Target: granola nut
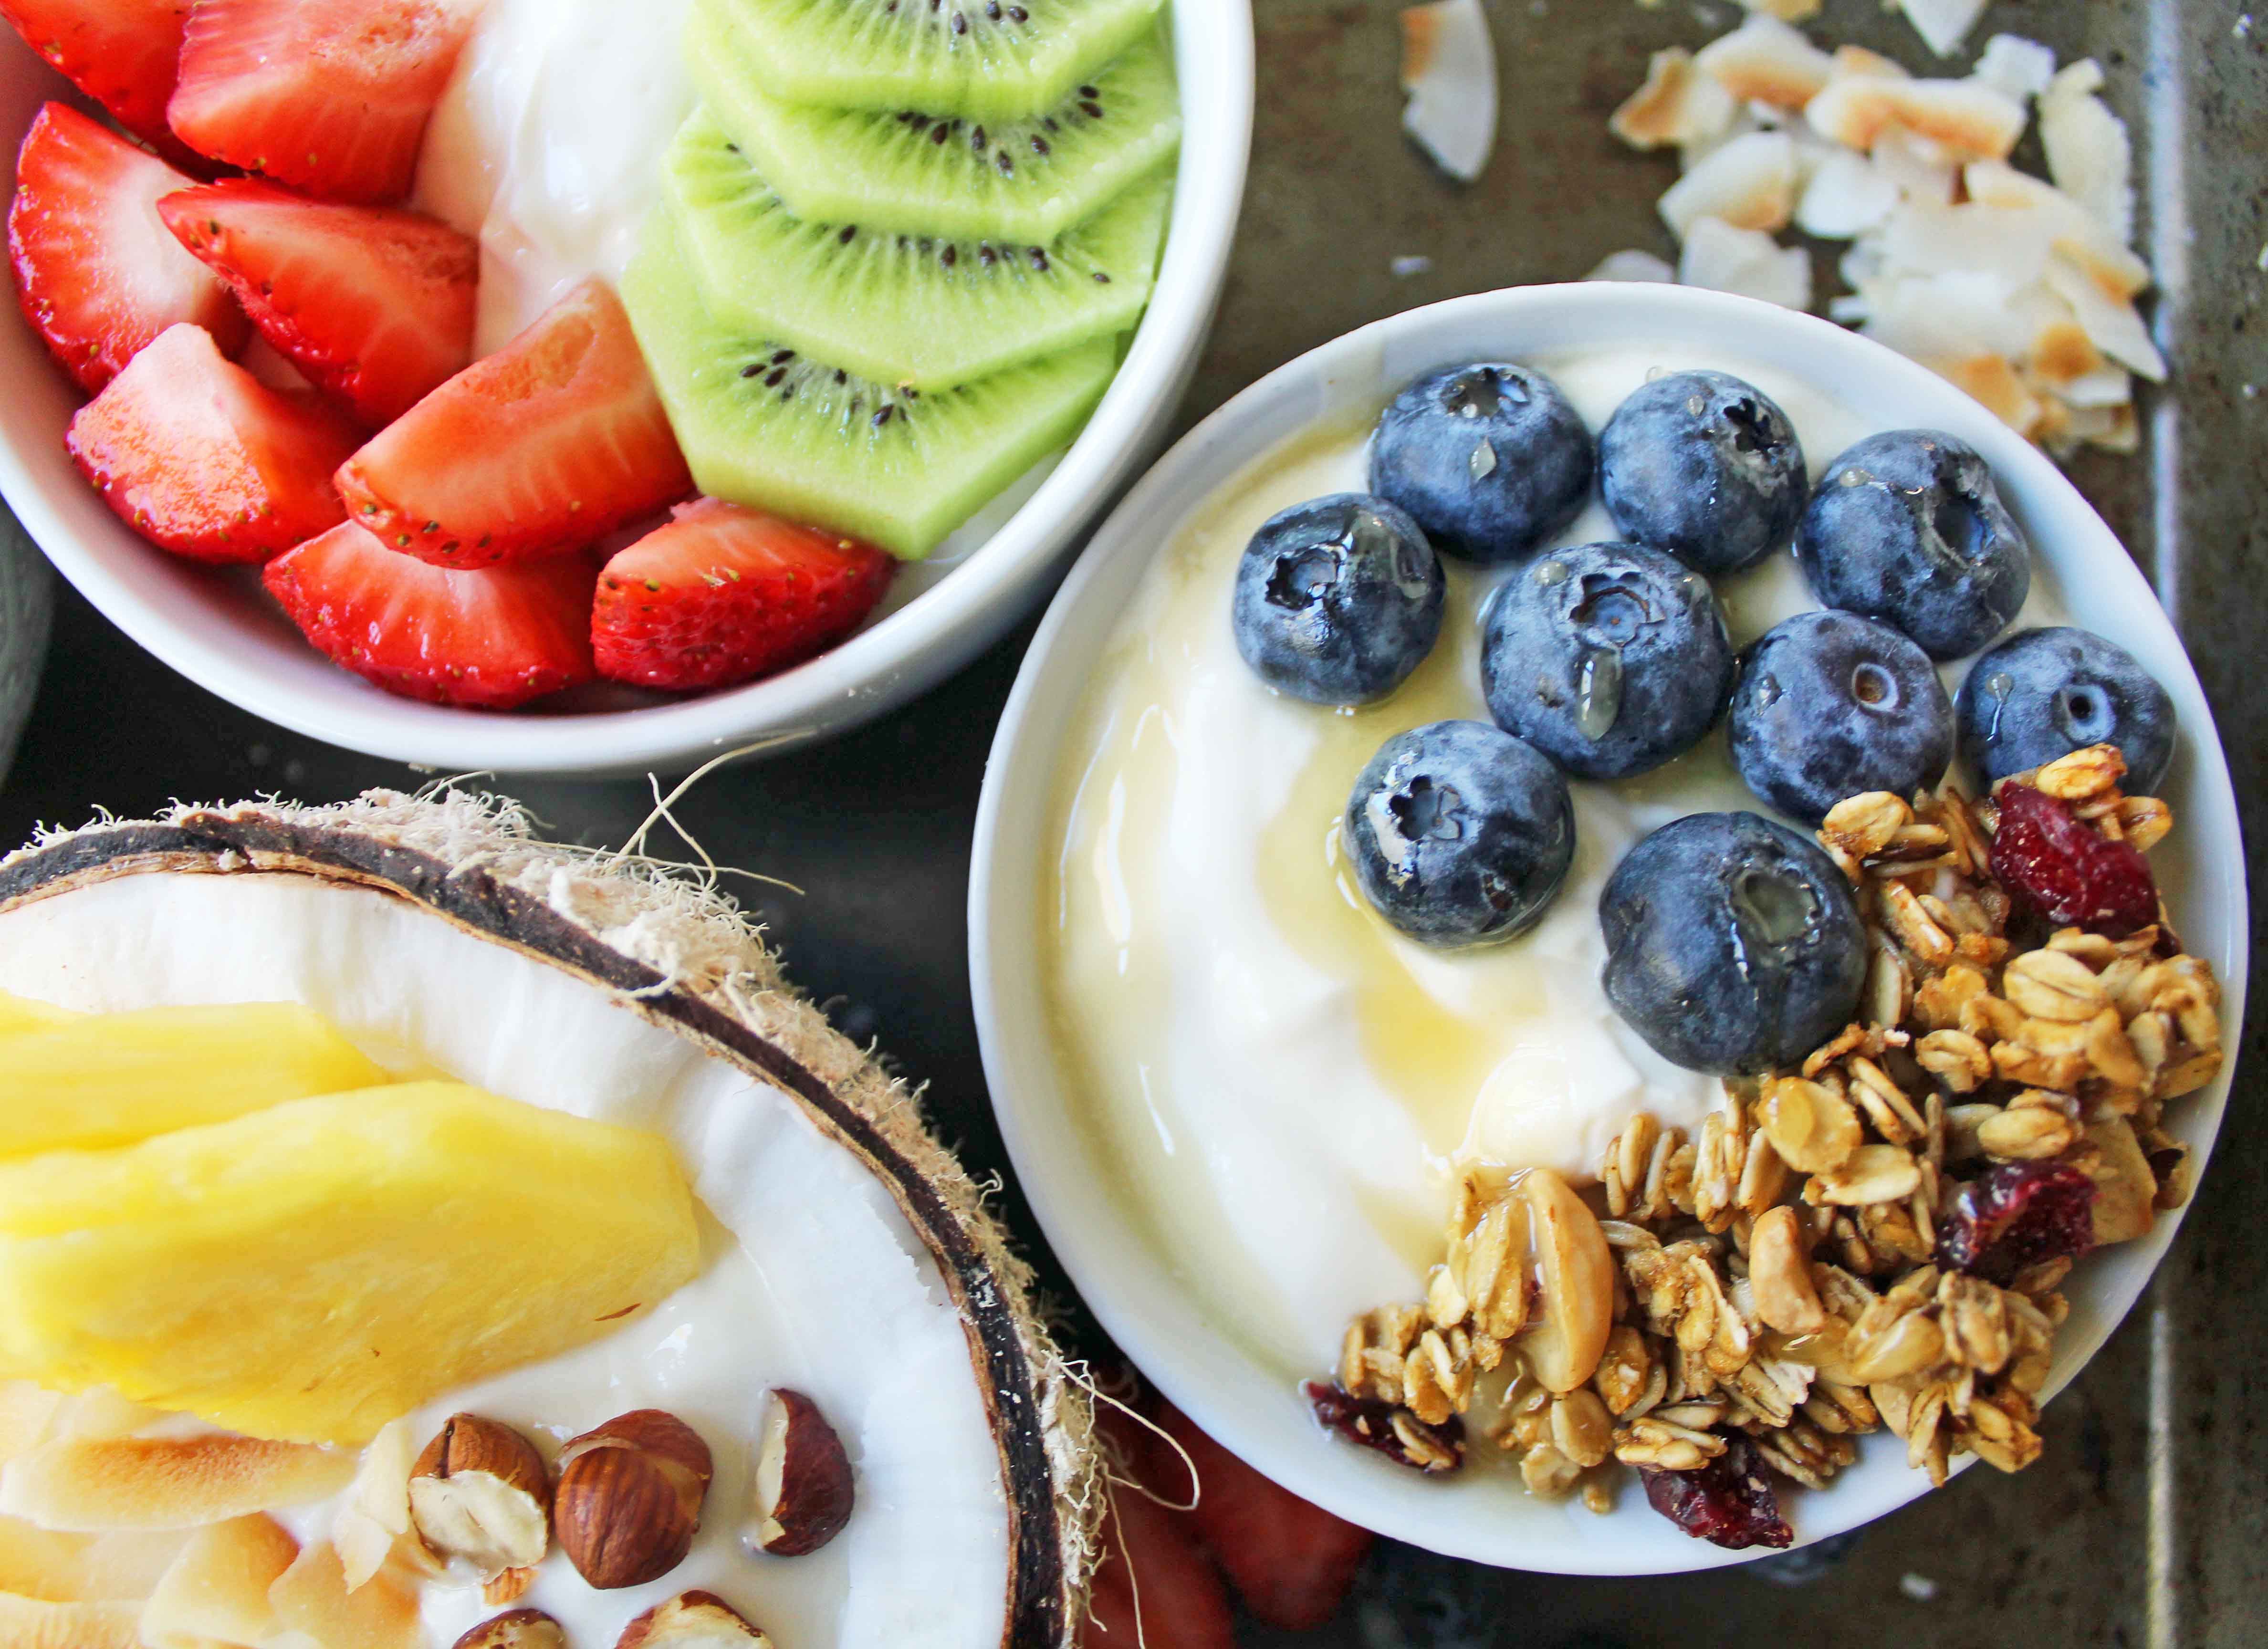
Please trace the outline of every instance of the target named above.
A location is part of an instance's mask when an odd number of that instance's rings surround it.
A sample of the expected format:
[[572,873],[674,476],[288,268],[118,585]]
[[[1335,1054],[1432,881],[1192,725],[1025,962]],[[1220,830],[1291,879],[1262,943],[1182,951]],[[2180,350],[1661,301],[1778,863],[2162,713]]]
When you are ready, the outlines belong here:
[[1756,1219],[1751,1231],[1749,1264],[1756,1311],[1767,1326],[1788,1335],[1808,1335],[1825,1328],[1826,1314],[1812,1280],[1808,1247],[1796,1210],[1783,1206],[1772,1209]]
[[[1849,1366],[1856,1380],[1873,1387],[1896,1381],[1937,1365],[1944,1358],[1944,1336],[1935,1321],[1918,1312],[1896,1318],[1880,1331],[1865,1336],[1862,1343],[1848,1351]],[[1859,1330],[1853,1329],[1853,1341],[1860,1340]]]
[[2120,1116],[2089,1123],[2084,1135],[2095,1150],[2080,1165],[2097,1185],[2093,1209],[2094,1238],[2098,1246],[2131,1240],[2147,1234],[2154,1228],[2159,1182],[2130,1123]]
[[1530,1256],[1538,1276],[1540,1319],[1529,1328],[1521,1343],[1528,1366],[1544,1386],[1556,1394],[1567,1394],[1587,1383],[1601,1362],[1613,1321],[1616,1269],[1596,1217],[1561,1175],[1549,1169],[1535,1168],[1521,1176],[1517,1196],[1525,1208]]
[[2173,827],[2170,808],[2160,799],[2145,797],[2124,797],[2117,802],[2114,813],[2124,838],[2139,851],[2146,852],[2164,839]]
[[2026,953],[2009,961],[2003,975],[2003,995],[2022,1013],[2033,1019],[2073,1022],[2091,1020],[2109,1002],[2097,975],[2080,959],[2064,951],[2043,949]]
[[1587,1469],[1602,1464],[1610,1454],[1613,1424],[1606,1405],[1595,1393],[1585,1388],[1556,1398],[1550,1407],[1550,1425],[1553,1447],[1579,1468]]
[[1819,1083],[1799,1078],[1778,1078],[1765,1083],[1757,1115],[1766,1137],[1779,1158],[1799,1172],[1815,1175],[1839,1170],[1863,1142],[1863,1130],[1851,1104]]
[[1912,1195],[1920,1183],[1919,1166],[1911,1152],[1895,1145],[1867,1145],[1855,1149],[1839,1168],[1814,1177],[1806,1191],[1806,1200],[1850,1207],[1898,1201]]

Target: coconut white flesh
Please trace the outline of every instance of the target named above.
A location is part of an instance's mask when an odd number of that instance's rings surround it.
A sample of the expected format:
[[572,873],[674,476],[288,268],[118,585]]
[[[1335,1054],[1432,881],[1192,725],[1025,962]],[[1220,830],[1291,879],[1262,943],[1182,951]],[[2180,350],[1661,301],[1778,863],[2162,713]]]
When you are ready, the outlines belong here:
[[1822,239],[1849,239],[1881,224],[1899,203],[1901,190],[1869,158],[1854,151],[1839,149],[1822,158],[1807,183],[1795,209],[1795,223],[1804,232]]
[[2132,239],[2133,212],[2131,143],[2127,128],[2095,94],[2103,81],[2099,65],[2088,58],[2056,74],[2038,101],[2040,132],[2051,176],[2056,186],[2079,202],[2121,247]]
[[1780,248],[1766,232],[1734,227],[1710,217],[1696,220],[1683,247],[1677,276],[1681,283],[1751,297],[1799,310],[1809,308],[1811,298],[1811,268],[1808,254],[1800,247]]
[[1766,13],[1750,13],[1740,27],[1708,44],[1695,55],[1694,62],[1739,101],[1760,101],[1791,109],[1800,109],[1830,82],[1834,59],[1809,41],[1801,31]]
[[1479,178],[1496,144],[1498,115],[1498,92],[1494,47],[1480,0],[1437,0],[1432,4],[1406,8],[1401,14],[1403,41],[1401,84],[1408,97],[1403,117],[1403,129],[1450,174],[1468,183]]
[[[650,1586],[594,1595],[555,1550],[522,1603],[556,1615],[580,1642],[608,1642],[632,1614],[690,1586],[731,1597],[796,1649],[918,1645],[989,1649],[1003,1641],[1010,1531],[1001,1459],[971,1361],[971,1340],[933,1257],[878,1176],[788,1094],[555,965],[460,930],[399,898],[306,876],[144,873],[117,877],[0,912],[0,989],[87,1012],[225,1001],[298,1000],[329,1015],[383,1063],[402,1070],[438,1070],[520,1101],[660,1131],[673,1141],[709,1212],[703,1275],[648,1315],[586,1348],[451,1395],[416,1417],[421,1436],[460,1407],[522,1424],[553,1444],[619,1411],[651,1404],[681,1415],[713,1442],[717,1470],[703,1528],[688,1562]],[[765,1392],[777,1384],[809,1392],[845,1438],[859,1472],[859,1512],[825,1551],[792,1563],[747,1560],[737,1544]],[[427,1588],[428,1627],[443,1644],[487,1615],[475,1590]],[[307,1518],[307,1533],[330,1527],[328,1509]]]
[[1759,131],[1738,137],[1722,145],[1679,179],[1657,202],[1660,216],[1676,236],[1687,237],[1698,219],[1709,217],[1738,228],[1767,231],[1785,226],[1793,210],[1796,178],[1795,144],[1786,133]]
[[1972,77],[2019,100],[2035,98],[2046,91],[2056,72],[2056,54],[2051,48],[2023,37],[2003,33],[1991,36],[1972,69]]
[[2131,300],[2105,291],[2095,273],[2067,249],[2059,247],[2049,258],[2043,276],[2049,287],[2071,305],[2079,323],[2092,342],[2105,355],[2153,382],[2164,381],[2167,364]]
[[1582,278],[1591,281],[1615,281],[1646,283],[1675,283],[1677,273],[1674,266],[1656,254],[1638,249],[1624,249],[1611,253]]
[[1940,58],[1955,56],[1983,11],[1987,0],[1898,0],[1903,12],[1930,49]]
[[1732,127],[1740,105],[1719,80],[1698,69],[1690,55],[1680,47],[1656,51],[1649,59],[1647,80],[1609,118],[1609,130],[1631,147],[1648,150],[1672,144],[1689,149],[1719,141]]

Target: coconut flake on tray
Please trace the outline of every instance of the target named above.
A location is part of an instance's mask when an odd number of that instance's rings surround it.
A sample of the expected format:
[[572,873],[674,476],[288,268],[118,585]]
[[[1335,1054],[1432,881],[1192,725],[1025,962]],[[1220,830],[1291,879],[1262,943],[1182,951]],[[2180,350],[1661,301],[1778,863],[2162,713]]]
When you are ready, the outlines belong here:
[[1495,144],[1498,124],[1498,80],[1492,41],[1480,0],[1438,0],[1407,8],[1400,13],[1403,50],[1399,81],[1407,96],[1403,128],[1449,174],[1467,183],[1478,179]]
[[[2134,212],[2127,128],[2102,100],[2102,70],[2090,59],[2060,69],[2048,47],[2010,34],[1992,37],[1968,77],[1920,77],[1883,55],[1851,45],[1827,51],[1782,18],[1785,7],[1756,7],[1733,30],[1693,53],[1674,48],[1653,54],[1646,82],[1609,119],[1611,131],[1633,148],[1678,147],[1683,173],[1657,204],[1681,247],[1676,280],[1808,309],[1814,301],[1810,253],[1773,239],[1783,229],[1849,245],[1838,269],[1847,291],[1827,300],[1827,313],[1940,372],[2025,435],[2061,451],[2081,442],[2130,452],[2137,442],[2131,373],[2161,381],[2167,366],[2134,303],[2153,282],[2147,264],[2129,247]],[[1940,55],[1958,47],[1982,9],[1971,0],[1904,0],[1905,13]],[[2035,177],[2008,163],[2036,104],[2050,178]],[[1650,254],[1613,254],[1589,278],[1660,278]]]

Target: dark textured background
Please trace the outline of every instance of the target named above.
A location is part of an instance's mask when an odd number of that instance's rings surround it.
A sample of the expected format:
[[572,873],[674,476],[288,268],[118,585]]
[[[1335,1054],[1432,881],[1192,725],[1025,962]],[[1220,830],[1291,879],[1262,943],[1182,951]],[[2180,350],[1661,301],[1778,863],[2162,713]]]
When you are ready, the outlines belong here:
[[[1381,1546],[1344,1615],[1314,1641],[1391,1648],[1728,1644],[2233,1645],[2268,1642],[2268,1602],[2259,1588],[2268,1538],[2268,1447],[2251,1403],[2266,1394],[2268,1269],[2253,1254],[2268,1207],[2268,1154],[2256,1139],[2264,1049],[2256,1010],[2222,1145],[2171,1258],[2127,1325],[2049,1414],[2047,1457],[2021,1478],[1980,1470],[1867,1531],[1844,1561],[1807,1579],[1801,1569],[1649,1581],[1572,1580],[1491,1572]],[[1285,359],[1372,318],[1465,291],[1578,276],[1618,247],[1669,247],[1651,205],[1675,164],[1621,151],[1602,123],[1660,45],[1697,45],[1738,20],[1732,4],[1587,0],[1489,0],[1506,88],[1502,137],[1488,173],[1470,188],[1440,180],[1399,136],[1393,0],[1258,0],[1260,101],[1244,227],[1218,330],[1183,414],[1183,426]],[[2267,390],[2268,3],[2256,29],[2238,0],[1999,0],[1971,40],[2008,29],[2102,61],[2134,134],[2146,252],[2162,276],[2156,325],[2176,375],[2173,396],[2146,404],[2142,455],[2082,460],[2074,474],[2153,577],[2189,644],[2220,721],[2258,864],[2264,755],[2267,431],[2255,386]],[[944,689],[854,736],[784,762],[714,776],[679,811],[717,858],[797,883],[801,896],[748,887],[802,984],[836,1003],[846,1030],[882,1035],[979,1171],[1004,1162],[978,1067],[963,953],[967,851],[987,742],[1030,629],[1027,626]],[[0,841],[19,841],[34,824],[268,791],[317,801],[425,777],[286,734],[212,698],[140,653],[74,595],[64,596],[33,726],[0,799]],[[513,787],[561,836],[619,843],[650,805],[642,785],[546,783]],[[1926,49],[1874,0],[1830,0],[1820,35],[1874,45],[1920,68]],[[1397,280],[1388,266],[1396,255],[1430,256],[1430,273]]]

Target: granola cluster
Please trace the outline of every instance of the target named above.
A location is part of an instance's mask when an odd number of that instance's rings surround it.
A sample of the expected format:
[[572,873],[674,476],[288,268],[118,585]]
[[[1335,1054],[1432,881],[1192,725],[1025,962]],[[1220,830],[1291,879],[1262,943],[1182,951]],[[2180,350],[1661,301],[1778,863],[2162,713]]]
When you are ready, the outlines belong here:
[[[1641,1114],[1614,1141],[1587,1202],[1611,1263],[1588,1301],[1551,1298],[1552,1270],[1522,1263],[1523,1179],[1496,1189],[1468,1174],[1424,1302],[1366,1312],[1349,1327],[1338,1376],[1343,1392],[1434,1439],[1484,1395],[1496,1408],[1485,1434],[1512,1453],[1530,1490],[1610,1504],[1609,1461],[1659,1472],[1704,1472],[1744,1434],[1774,1472],[1818,1488],[1856,1458],[1855,1437],[1887,1426],[1935,1483],[1963,1453],[2014,1472],[2039,1456],[2038,1413],[2073,1255],[2142,1235],[2187,1196],[2186,1148],[2161,1126],[2165,1105],[2209,1082],[2223,1063],[2217,982],[2163,921],[2115,939],[2071,927],[2024,949],[2010,935],[2015,902],[1992,872],[1997,803],[1973,804],[1950,784],[1909,801],[1886,792],[1852,797],[1827,816],[1817,839],[1853,882],[1873,946],[1859,1020],[1785,1072],[1726,1084],[1724,1102],[1691,1138]],[[2031,784],[2106,838],[2147,849],[2171,827],[2163,801],[2123,795],[2118,751],[2103,745],[2002,783]],[[1600,1346],[1587,1373],[1555,1380],[1527,1351],[1540,1326],[1564,1376],[1568,1343]],[[1435,1447],[1403,1457],[1432,1470],[1454,1469],[1459,1452]]]

